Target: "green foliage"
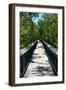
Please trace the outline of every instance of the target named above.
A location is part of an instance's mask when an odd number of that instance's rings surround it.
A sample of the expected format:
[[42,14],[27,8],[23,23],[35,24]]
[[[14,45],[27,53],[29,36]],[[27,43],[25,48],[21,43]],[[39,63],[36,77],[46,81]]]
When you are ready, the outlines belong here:
[[[39,38],[41,38],[41,39],[46,41],[51,44],[55,47],[57,48],[58,46],[57,47],[58,39],[58,19],[57,14],[52,13],[54,14],[48,13],[42,13],[42,17],[40,18],[39,19],[40,13],[25,12],[20,12],[20,48],[28,47],[26,46],[30,43],[31,43]],[[37,24],[32,20],[36,18],[37,16],[38,20]]]
[[32,18],[37,17],[38,17],[38,14],[37,13],[25,12],[21,12],[20,15],[20,48],[28,47],[26,46],[30,43],[31,43],[37,39],[38,35],[37,25],[33,22]]
[[57,14],[45,13],[42,15],[43,19],[38,21],[38,23],[39,29],[38,27],[39,30],[41,39],[42,39],[53,45],[53,46],[57,48],[58,46],[57,47],[58,39],[57,41],[58,37],[58,19]]

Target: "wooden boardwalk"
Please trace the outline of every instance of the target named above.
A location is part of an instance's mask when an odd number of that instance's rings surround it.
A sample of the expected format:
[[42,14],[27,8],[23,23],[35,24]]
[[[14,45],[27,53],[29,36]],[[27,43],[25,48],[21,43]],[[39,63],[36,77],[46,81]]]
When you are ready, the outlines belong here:
[[49,60],[47,56],[44,48],[42,43],[38,40],[38,42],[35,50],[33,54],[32,59],[30,63],[24,76],[24,78],[27,78],[39,76],[55,76],[53,72],[52,68],[49,62]]

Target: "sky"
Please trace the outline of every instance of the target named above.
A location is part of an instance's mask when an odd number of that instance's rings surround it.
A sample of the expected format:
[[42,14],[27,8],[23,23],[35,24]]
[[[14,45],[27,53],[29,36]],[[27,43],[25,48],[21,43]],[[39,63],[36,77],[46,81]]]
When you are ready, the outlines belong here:
[[37,25],[38,20],[41,19],[42,19],[42,17],[43,13],[39,13],[39,17],[33,17],[32,21],[33,19],[33,23],[34,21]]

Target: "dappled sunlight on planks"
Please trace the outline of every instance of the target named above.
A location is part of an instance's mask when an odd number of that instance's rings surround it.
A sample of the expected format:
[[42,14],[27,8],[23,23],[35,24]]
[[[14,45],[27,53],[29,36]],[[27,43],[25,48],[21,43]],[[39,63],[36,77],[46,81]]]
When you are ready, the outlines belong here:
[[38,42],[36,48],[34,52],[30,63],[24,76],[24,78],[32,77],[41,76],[55,76],[51,66],[49,62],[49,60],[47,56],[44,48],[42,43],[38,40]]

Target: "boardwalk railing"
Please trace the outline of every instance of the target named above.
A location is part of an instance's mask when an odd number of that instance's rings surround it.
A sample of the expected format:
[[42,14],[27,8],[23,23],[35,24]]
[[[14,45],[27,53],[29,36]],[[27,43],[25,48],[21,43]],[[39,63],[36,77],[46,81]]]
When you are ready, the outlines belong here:
[[58,50],[53,47],[45,42],[46,41],[41,41],[43,44],[46,51],[46,53],[49,59],[49,61],[51,65],[55,75],[57,76],[58,74],[58,51],[57,53]]
[[34,50],[37,44],[37,41],[35,41],[35,42],[29,45],[28,46],[28,47],[21,50],[20,51],[20,77],[23,77],[25,73],[30,61]]

